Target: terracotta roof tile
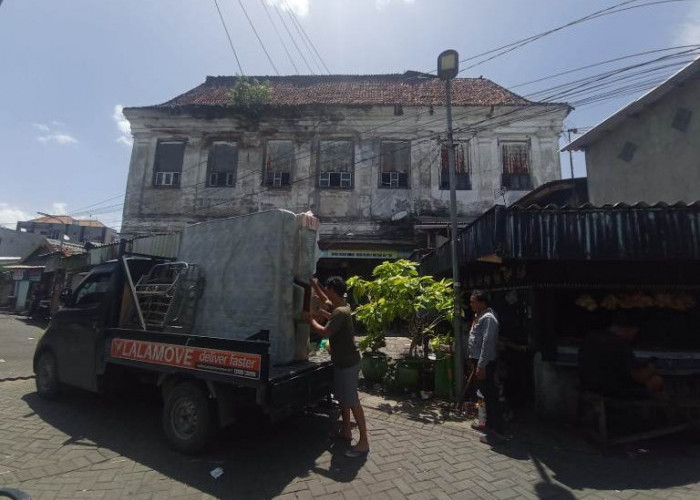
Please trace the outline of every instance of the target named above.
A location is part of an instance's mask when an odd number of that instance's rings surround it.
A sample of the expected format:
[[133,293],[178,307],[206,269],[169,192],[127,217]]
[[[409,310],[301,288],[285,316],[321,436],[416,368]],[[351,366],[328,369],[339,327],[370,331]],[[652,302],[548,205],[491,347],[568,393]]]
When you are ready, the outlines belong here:
[[[270,82],[269,104],[273,106],[300,105],[402,105],[411,106],[444,105],[444,83],[436,78],[430,78],[413,73],[400,74],[370,75],[277,76],[253,77],[248,78]],[[457,106],[480,105],[522,105],[530,102],[487,79],[481,78],[458,78],[453,81],[453,104]],[[224,106],[230,104],[230,92],[238,77],[228,76],[209,76],[203,84],[156,107],[209,106]]]

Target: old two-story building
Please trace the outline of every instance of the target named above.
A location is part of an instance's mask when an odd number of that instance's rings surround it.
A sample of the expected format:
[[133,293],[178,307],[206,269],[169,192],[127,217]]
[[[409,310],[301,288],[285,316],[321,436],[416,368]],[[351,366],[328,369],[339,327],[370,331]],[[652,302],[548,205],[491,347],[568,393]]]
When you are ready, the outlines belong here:
[[[409,256],[415,249],[436,247],[446,235],[449,224],[449,191],[444,84],[437,79],[414,73],[384,75],[249,77],[263,86],[264,104],[252,110],[233,99],[241,77],[208,77],[203,84],[160,105],[124,108],[134,137],[124,208],[122,234],[134,235],[177,230],[189,223],[277,208],[300,212],[311,211],[321,219],[320,242],[323,257],[318,268],[343,274],[368,271],[381,260]],[[531,102],[484,78],[460,78],[453,81],[453,109],[457,179],[457,200],[460,223],[468,223],[497,202],[516,200],[533,188],[560,178],[558,138],[570,108],[565,104]]]
[[622,202],[630,204],[641,202],[652,204],[659,202],[673,203],[680,202],[691,203],[700,199],[700,59],[697,59],[657,87],[623,108],[568,145],[565,150],[585,150],[589,199],[596,206]]

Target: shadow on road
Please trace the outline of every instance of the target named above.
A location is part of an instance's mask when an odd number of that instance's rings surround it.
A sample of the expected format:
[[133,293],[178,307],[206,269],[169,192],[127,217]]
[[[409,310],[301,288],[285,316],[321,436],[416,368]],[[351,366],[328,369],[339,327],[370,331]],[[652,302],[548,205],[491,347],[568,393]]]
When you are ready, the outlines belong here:
[[492,446],[493,451],[517,460],[532,460],[542,480],[534,486],[539,498],[575,498],[562,485],[571,490],[604,490],[611,491],[663,489],[697,484],[700,479],[700,439],[692,434],[672,436],[622,447],[603,449],[585,440],[578,429],[532,422],[513,426],[513,439],[505,443]]
[[[337,481],[352,481],[362,464],[342,456],[344,450],[328,438],[335,421],[335,417],[319,412],[296,417],[271,425],[258,416],[252,416],[221,433],[214,445],[200,456],[186,456],[173,451],[168,447],[160,426],[160,399],[158,393],[148,392],[121,399],[84,393],[69,394],[56,401],[45,401],[33,393],[22,397],[31,409],[45,422],[71,436],[64,444],[78,443],[82,446],[91,445],[108,449],[177,481],[219,498],[260,499],[277,495],[296,478],[308,475],[310,471],[318,472]],[[208,472],[217,467],[223,468],[224,474],[216,480]],[[331,461],[326,457],[317,464],[317,460],[326,450],[332,453]],[[323,462],[331,462],[326,470]]]

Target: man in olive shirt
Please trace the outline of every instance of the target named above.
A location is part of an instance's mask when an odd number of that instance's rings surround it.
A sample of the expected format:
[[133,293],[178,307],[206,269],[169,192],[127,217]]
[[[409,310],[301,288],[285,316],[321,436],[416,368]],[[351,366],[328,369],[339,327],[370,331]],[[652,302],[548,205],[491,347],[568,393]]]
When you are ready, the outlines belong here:
[[324,292],[333,305],[333,311],[325,327],[318,323],[315,319],[311,319],[311,328],[321,336],[329,338],[331,357],[334,367],[334,394],[341,406],[342,424],[339,434],[340,439],[352,440],[352,434],[350,420],[350,413],[352,412],[360,433],[360,437],[356,445],[346,452],[346,456],[353,458],[366,456],[369,451],[369,446],[364,412],[359,400],[358,389],[358,382],[360,366],[360,355],[355,345],[353,323],[350,309],[345,300],[347,289],[344,279],[335,275],[327,280]]

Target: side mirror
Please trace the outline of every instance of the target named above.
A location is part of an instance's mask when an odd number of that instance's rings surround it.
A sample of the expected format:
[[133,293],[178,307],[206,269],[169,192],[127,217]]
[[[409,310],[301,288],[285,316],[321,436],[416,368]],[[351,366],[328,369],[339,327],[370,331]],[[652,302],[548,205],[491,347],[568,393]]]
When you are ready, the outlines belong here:
[[73,295],[73,291],[69,288],[67,288],[62,291],[60,296],[59,299],[60,304],[65,307],[71,307],[73,304],[74,299]]

